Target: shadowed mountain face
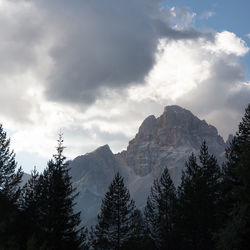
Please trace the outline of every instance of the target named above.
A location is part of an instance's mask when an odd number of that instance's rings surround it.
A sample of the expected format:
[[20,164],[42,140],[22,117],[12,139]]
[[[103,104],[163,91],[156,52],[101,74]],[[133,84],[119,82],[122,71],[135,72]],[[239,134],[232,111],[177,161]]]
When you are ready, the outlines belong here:
[[79,156],[69,163],[71,170],[70,172],[72,176],[73,185],[77,188],[79,195],[77,199],[77,210],[82,211],[82,217],[83,221],[89,224],[95,221],[98,211],[101,205],[101,200],[102,200],[113,177],[118,170],[119,172],[119,167],[115,158],[108,145],[106,145],[97,149],[93,152],[87,154],[83,156]]
[[21,184],[20,182],[20,187],[22,187],[27,183],[31,176],[32,175],[30,175],[26,173],[24,173],[22,177]]
[[202,141],[206,140],[210,152],[216,155],[219,161],[222,161],[226,144],[221,136],[219,136],[216,128],[200,120],[189,111],[178,106],[168,106],[164,109],[164,113],[158,118],[151,116],[145,119],[134,139],[130,141],[126,150],[114,155],[111,151],[108,145],[99,148],[93,152],[76,158],[70,162],[71,172],[74,184],[80,193],[78,200],[78,209],[82,211],[83,217],[88,224],[92,224],[100,208],[101,201],[105,194],[117,170],[124,176],[126,184],[128,185],[131,195],[135,200],[138,207],[144,206],[152,184],[154,179],[160,175],[165,167],[169,169],[172,179],[177,186],[180,182],[181,172],[189,155],[193,152],[198,154]]

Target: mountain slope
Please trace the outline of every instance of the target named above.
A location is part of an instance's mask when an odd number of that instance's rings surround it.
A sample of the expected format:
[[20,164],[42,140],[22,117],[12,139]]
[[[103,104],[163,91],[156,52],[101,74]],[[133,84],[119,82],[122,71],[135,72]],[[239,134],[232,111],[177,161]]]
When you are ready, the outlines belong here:
[[104,196],[113,177],[118,170],[119,172],[119,167],[112,152],[111,151],[108,145],[104,145],[91,153],[81,156],[76,157],[73,161],[68,161],[71,169],[70,173],[72,177],[73,185],[78,189],[79,195],[77,198],[77,210],[82,211],[83,218],[82,218],[84,222],[90,223],[95,220],[96,216],[101,204],[101,201]]
[[91,224],[100,208],[101,201],[106,191],[116,172],[119,171],[124,177],[132,196],[135,200],[138,207],[142,207],[145,205],[147,196],[154,179],[160,175],[165,167],[169,169],[172,179],[177,186],[180,183],[181,173],[187,159],[192,152],[198,154],[202,141],[206,139],[210,152],[216,155],[219,161],[223,161],[223,156],[226,145],[222,137],[218,135],[217,129],[196,117],[189,111],[178,106],[165,106],[164,113],[158,118],[152,115],[146,118],[141,125],[134,139],[129,142],[127,149],[115,155],[111,151],[107,144],[93,152],[76,158],[70,162],[71,172],[74,183],[80,193],[78,200],[78,207],[82,212],[87,222]]

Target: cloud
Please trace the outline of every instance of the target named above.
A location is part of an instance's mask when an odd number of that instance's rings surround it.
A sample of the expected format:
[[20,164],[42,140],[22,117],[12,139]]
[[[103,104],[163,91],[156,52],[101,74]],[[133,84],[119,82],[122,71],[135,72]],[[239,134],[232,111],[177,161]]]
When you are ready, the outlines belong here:
[[[130,0],[126,1],[118,0],[108,0],[104,1],[94,0],[89,1],[75,1],[70,4],[66,1],[41,1],[38,6],[47,10],[48,19],[53,19],[54,28],[61,38],[58,42],[51,50],[50,54],[54,62],[54,66],[48,79],[49,82],[46,88],[46,95],[49,100],[70,103],[80,104],[80,106],[93,104],[96,100],[102,98],[110,89],[120,91],[122,91],[132,85],[139,84],[143,84],[147,75],[150,71],[155,63],[155,55],[157,52],[158,42],[162,37],[166,37],[171,40],[188,39],[195,39],[208,34],[204,34],[192,28],[188,27],[187,22],[190,22],[194,15],[189,13],[187,9],[174,8],[169,11],[165,9],[159,9],[158,1],[150,0]],[[179,20],[177,28],[172,24]],[[174,12],[176,16],[173,21]]]
[[[31,4],[23,2],[19,2],[15,3],[10,1],[1,1],[0,8],[0,33],[1,37],[0,44],[0,51],[1,55],[0,66],[1,75],[4,74],[15,74],[22,73],[27,70],[35,64],[37,64],[37,58],[35,49],[40,40],[43,33],[41,25],[35,8]],[[31,18],[35,22],[30,22]]]
[[216,13],[212,11],[205,11],[207,12],[203,12],[199,18],[202,19],[208,19],[213,16],[217,14]]
[[163,106],[169,104],[177,104],[189,109],[201,118],[216,126],[225,139],[229,133],[233,133],[236,129],[244,110],[249,101],[250,84],[245,81],[246,69],[239,59],[248,53],[249,49],[244,41],[232,33],[226,31],[215,34],[214,42],[203,38],[197,40],[185,41],[174,41],[169,43],[162,39],[161,46],[162,54],[158,54],[157,61],[153,69],[148,76],[146,85],[131,88],[129,92],[130,97],[135,101],[144,102],[151,100],[160,104]]
[[49,61],[44,52],[48,44],[49,37],[44,25],[42,18],[42,13],[35,8],[34,5],[26,1],[10,1],[0,0],[0,55],[0,86],[1,90],[0,95],[0,117],[6,116],[20,122],[31,122],[30,114],[33,112],[39,112],[39,108],[36,102],[38,93],[42,87],[40,83],[47,68],[45,65],[49,65]]
[[233,33],[228,31],[222,31],[224,32],[217,33],[215,36],[215,42],[211,43],[207,43],[207,45],[206,45],[211,52],[213,52],[216,54],[220,53],[220,52],[224,53],[228,55],[243,56],[247,53],[248,53],[249,49],[245,41],[238,37]]
[[175,7],[170,8],[169,13],[170,16],[169,21],[171,25],[172,26],[177,29],[181,30],[189,28],[191,24],[192,25],[193,24],[196,13],[192,12],[186,7],[179,7],[173,6]]
[[[40,104],[47,99],[52,102],[59,102],[66,105],[74,105],[83,110],[103,98],[109,98],[111,92],[116,91],[125,93],[130,86],[144,84],[148,74],[154,66],[160,38],[166,37],[170,40],[189,40],[212,36],[211,34],[202,33],[189,26],[195,15],[185,8],[174,7],[169,10],[159,8],[158,1],[150,0],[110,0],[102,1],[94,0],[69,2],[56,0],[52,2],[48,1],[18,0],[12,1],[0,0],[0,34],[2,38],[0,42],[0,73],[1,87],[6,90],[0,94],[2,102],[6,104],[1,106],[0,113],[20,122],[33,122],[33,115],[40,112]],[[5,101],[8,95],[11,101]]]
[[126,148],[128,141],[134,137],[143,119],[152,114],[158,116],[162,113],[164,105],[177,104],[189,109],[201,118],[218,127],[220,133],[226,137],[228,133],[234,132],[246,105],[249,100],[249,84],[245,78],[245,68],[239,59],[248,53],[249,49],[244,41],[231,32],[203,33],[195,29],[194,22],[196,15],[186,8],[175,8],[165,9],[159,8],[158,1],[148,0],[111,0],[99,1],[95,0],[77,1],[60,0],[50,1],[0,0],[0,51],[2,56],[0,60],[0,86],[2,90],[0,94],[0,119],[12,134],[12,146],[18,154],[33,155],[38,152],[38,158],[48,159],[55,151],[57,135],[60,128],[64,130],[67,156],[71,158],[90,151],[103,144],[109,144],[114,153]]
[[201,55],[201,62],[206,60],[207,77],[201,81],[197,81],[196,85],[193,89],[182,96],[177,101],[178,103],[189,108],[198,115],[217,127],[219,131],[224,137],[226,139],[229,133],[236,131],[238,124],[243,114],[245,108],[249,102],[250,90],[250,85],[245,81],[246,71],[245,65],[240,62],[239,57],[246,55],[250,51],[245,42],[232,33],[224,31],[216,35],[215,43],[211,44],[207,43],[201,47],[200,51]]
[[234,109],[235,111],[244,110],[250,102],[250,82],[242,82],[238,84],[233,88],[231,90],[229,93],[227,101],[227,105],[230,109]]

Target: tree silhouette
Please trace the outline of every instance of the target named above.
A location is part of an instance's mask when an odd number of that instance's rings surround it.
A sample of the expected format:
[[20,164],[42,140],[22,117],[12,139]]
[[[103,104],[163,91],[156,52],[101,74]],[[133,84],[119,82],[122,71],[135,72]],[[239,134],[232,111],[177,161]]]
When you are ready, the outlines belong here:
[[42,174],[38,178],[35,174],[26,187],[25,206],[25,211],[34,217],[32,219],[36,226],[31,227],[37,228],[39,233],[35,235],[32,239],[40,245],[42,244],[45,249],[83,249],[85,242],[85,237],[84,228],[81,227],[80,213],[74,212],[74,201],[77,195],[75,188],[73,188],[69,174],[69,168],[67,163],[65,162],[66,158],[63,154],[64,149],[62,136],[60,133],[57,148],[57,154],[48,162],[47,167]]
[[225,212],[225,221],[218,237],[218,249],[243,249],[249,249],[250,241],[249,234],[250,236],[250,103],[245,111],[245,113],[236,135],[227,149],[226,154],[227,161],[224,166],[223,187],[224,193],[223,193]]
[[132,222],[135,208],[134,201],[130,199],[130,195],[128,190],[124,184],[123,178],[117,173],[113,180],[105,197],[102,202],[100,214],[98,216],[98,222],[94,230],[92,240],[92,245],[94,249],[114,249],[118,250],[122,248],[132,237],[133,227]]
[[186,167],[183,173],[181,184],[178,190],[178,201],[176,221],[176,228],[177,236],[179,239],[179,249],[193,249],[191,250],[200,249],[215,249],[215,243],[212,235],[218,230],[219,222],[220,195],[221,181],[221,170],[214,156],[209,154],[205,141],[204,141],[201,147],[199,156],[200,164],[198,164],[197,159],[193,153],[189,158],[186,164]]
[[174,221],[174,217],[176,202],[176,190],[174,185],[168,172],[168,168],[165,168],[163,173],[160,178],[155,180],[149,196],[147,202],[145,210],[145,215],[148,232],[149,237],[151,238],[154,244],[157,249],[172,249],[174,244],[174,237],[173,233]]
[[7,138],[6,133],[3,129],[2,125],[0,123],[0,249],[15,249],[17,244],[18,230],[17,221],[19,216],[18,207],[18,200],[20,196],[20,189],[19,185],[23,174],[21,167],[17,169],[17,164],[15,160],[15,156],[14,152],[10,150],[10,139]]

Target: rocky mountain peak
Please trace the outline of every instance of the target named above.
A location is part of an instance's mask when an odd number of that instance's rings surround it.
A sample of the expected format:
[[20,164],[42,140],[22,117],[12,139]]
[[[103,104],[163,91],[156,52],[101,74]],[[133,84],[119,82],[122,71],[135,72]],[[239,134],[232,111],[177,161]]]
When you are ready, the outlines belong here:
[[164,113],[174,113],[172,112],[179,113],[188,112],[192,113],[190,111],[183,108],[177,105],[168,105],[170,106],[165,106],[164,109]]
[[155,134],[155,130],[157,126],[157,121],[154,115],[150,115],[145,119],[139,128],[139,132],[138,135],[143,138],[147,139],[151,139],[151,137]]
[[[120,156],[123,157],[123,161],[134,170],[137,175],[144,176],[152,172],[157,176],[161,171],[163,163],[168,164],[168,168],[173,168],[177,165],[181,164],[176,162],[179,161],[183,165],[186,159],[191,152],[195,152],[199,150],[204,139],[210,148],[210,152],[216,154],[224,152],[225,143],[222,137],[218,135],[218,131],[215,127],[210,125],[205,121],[200,119],[194,115],[188,110],[176,105],[166,106],[162,115],[157,118],[152,115],[146,118],[140,127],[138,132],[133,140],[130,141],[126,151]],[[172,151],[178,152],[178,155],[173,156]]]
[[226,146],[229,147],[234,137],[232,134],[229,134],[228,139],[226,141]]
[[96,150],[91,153],[94,154],[101,156],[104,156],[113,155],[113,154],[108,144],[101,146],[96,149]]

